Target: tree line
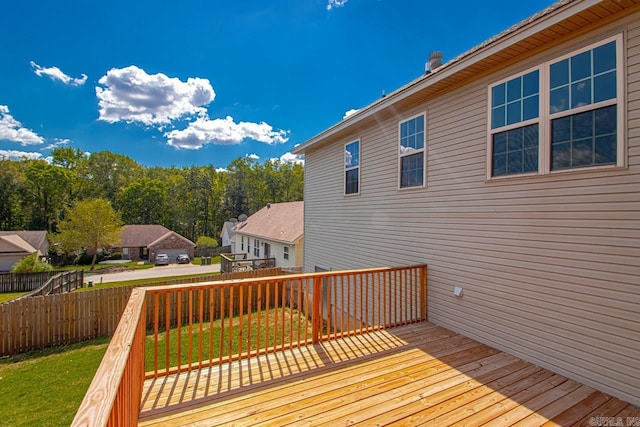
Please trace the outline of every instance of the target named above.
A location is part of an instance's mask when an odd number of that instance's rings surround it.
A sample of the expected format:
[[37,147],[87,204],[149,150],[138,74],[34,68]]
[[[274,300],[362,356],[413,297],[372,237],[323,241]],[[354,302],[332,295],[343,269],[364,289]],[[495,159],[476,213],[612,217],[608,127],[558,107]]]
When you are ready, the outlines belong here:
[[233,161],[221,172],[212,165],[184,167],[145,167],[125,155],[104,151],[88,154],[79,149],[62,147],[53,149],[51,160],[31,159],[16,160],[0,159],[0,230],[45,230],[50,233],[57,233],[59,224],[65,220],[66,213],[76,202],[93,199],[107,199],[125,224],[160,224],[194,241],[200,236],[218,237],[223,223],[242,214],[250,215],[269,203],[303,200],[303,165],[270,160],[261,164],[250,158],[239,158]]

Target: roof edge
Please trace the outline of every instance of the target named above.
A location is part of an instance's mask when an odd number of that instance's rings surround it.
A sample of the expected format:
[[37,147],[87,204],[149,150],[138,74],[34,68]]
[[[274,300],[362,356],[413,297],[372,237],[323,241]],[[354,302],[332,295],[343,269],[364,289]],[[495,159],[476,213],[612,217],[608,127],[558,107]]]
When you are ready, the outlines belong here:
[[363,108],[359,111],[292,149],[291,153],[297,155],[304,154],[306,150],[319,142],[368,118],[402,100],[438,82],[459,72],[491,55],[527,38],[533,34],[543,30],[571,16],[600,3],[600,0],[579,0],[573,1],[561,0],[523,20],[452,59],[430,74],[423,75],[376,101]]

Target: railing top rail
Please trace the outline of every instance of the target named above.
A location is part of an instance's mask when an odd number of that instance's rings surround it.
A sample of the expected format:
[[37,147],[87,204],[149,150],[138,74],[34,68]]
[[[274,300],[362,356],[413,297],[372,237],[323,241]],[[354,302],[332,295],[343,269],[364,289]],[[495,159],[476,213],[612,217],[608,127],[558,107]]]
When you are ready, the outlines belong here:
[[145,301],[145,288],[134,288],[110,343],[76,415],[72,424],[74,426],[106,426],[123,376],[139,322],[142,315]]
[[330,277],[347,276],[357,274],[369,274],[408,270],[428,267],[425,263],[416,265],[399,267],[385,267],[351,270],[332,271],[283,275],[242,279],[234,279],[222,281],[211,281],[187,284],[165,285],[145,287],[145,290],[149,293],[163,293],[175,291],[184,291],[204,289],[216,287],[243,286],[241,285],[288,280],[286,281]]

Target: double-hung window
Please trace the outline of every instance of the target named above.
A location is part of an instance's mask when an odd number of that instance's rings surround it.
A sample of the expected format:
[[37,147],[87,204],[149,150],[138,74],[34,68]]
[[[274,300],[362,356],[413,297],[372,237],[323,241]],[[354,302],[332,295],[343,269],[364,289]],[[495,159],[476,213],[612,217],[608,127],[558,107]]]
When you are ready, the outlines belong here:
[[614,165],[623,166],[622,71],[622,36],[615,36],[545,63],[534,69],[489,86],[489,177],[525,174],[547,174],[552,172],[594,166]]
[[284,249],[284,259],[287,260],[289,259],[289,247],[285,246]]
[[612,40],[605,43],[552,63],[549,68],[550,86],[551,154],[550,170],[558,170],[599,165],[613,165],[617,163],[618,128],[617,124],[618,110],[623,106],[618,104],[618,86],[620,85],[618,76],[617,41]]
[[424,113],[399,123],[399,188],[419,187],[424,186],[425,178],[425,115]]
[[255,239],[254,240],[254,255],[257,259],[258,258],[260,257],[259,240]]
[[345,195],[355,194],[359,194],[360,168],[360,140],[355,141],[345,145],[344,159],[345,173]]
[[538,171],[539,117],[539,70],[534,70],[500,83],[491,88],[491,124],[490,137],[492,157],[491,162],[492,176],[498,176],[536,172]]

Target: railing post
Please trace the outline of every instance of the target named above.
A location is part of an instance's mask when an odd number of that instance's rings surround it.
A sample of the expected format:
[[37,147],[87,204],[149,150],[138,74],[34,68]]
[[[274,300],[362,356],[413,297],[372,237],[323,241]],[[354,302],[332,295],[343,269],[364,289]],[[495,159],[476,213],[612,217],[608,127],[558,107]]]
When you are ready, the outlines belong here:
[[421,303],[421,320],[428,321],[427,312],[427,266],[425,265],[420,267],[420,281]]
[[312,309],[312,341],[314,344],[319,342],[319,337],[321,317],[321,299],[322,291],[321,287],[323,282],[320,276],[313,278]]

